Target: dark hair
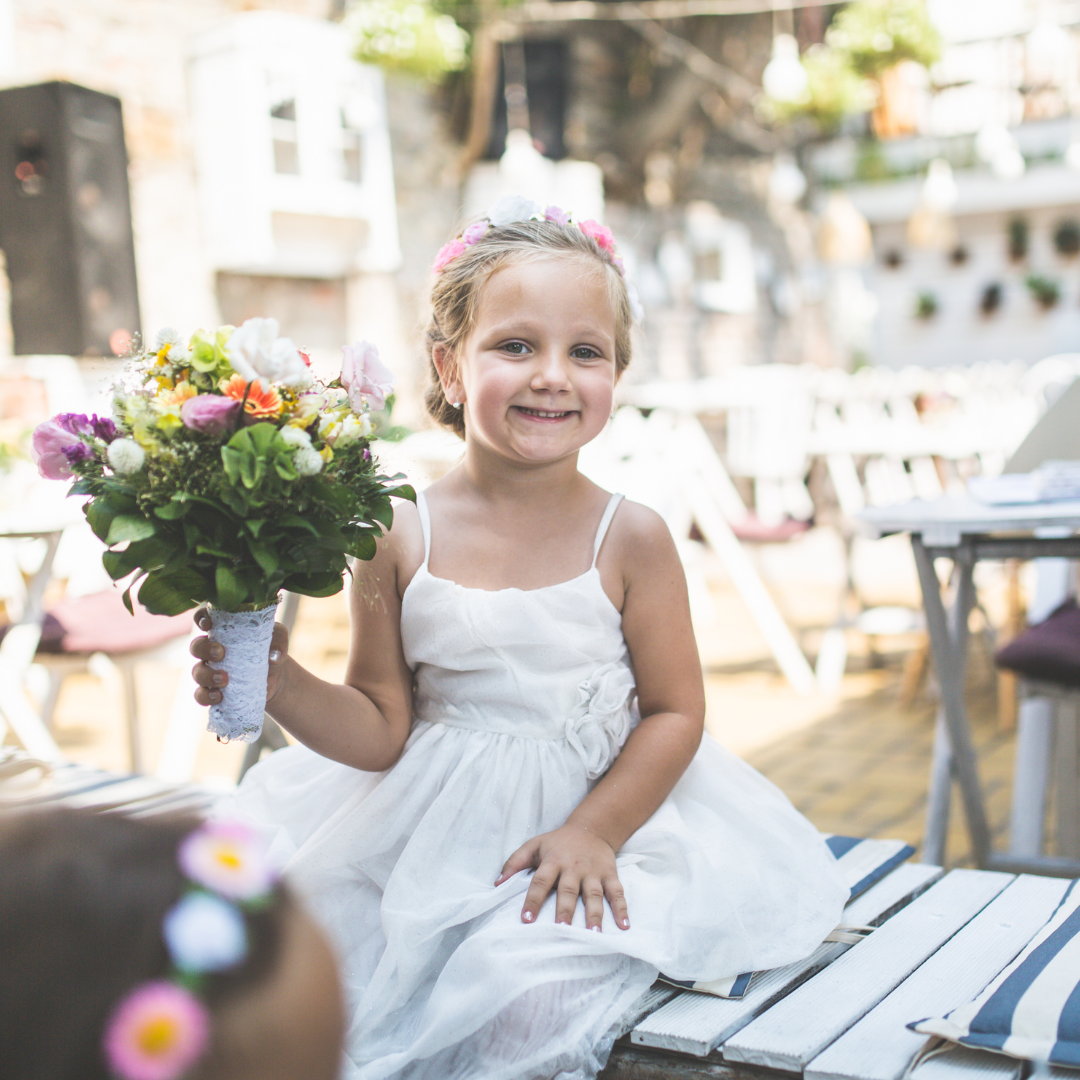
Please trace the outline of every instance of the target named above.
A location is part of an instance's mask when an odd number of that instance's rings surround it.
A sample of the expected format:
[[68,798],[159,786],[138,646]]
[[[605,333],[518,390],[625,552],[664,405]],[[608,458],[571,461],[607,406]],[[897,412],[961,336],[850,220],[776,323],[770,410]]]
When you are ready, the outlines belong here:
[[[54,810],[0,814],[0,1055],[5,1080],[109,1080],[101,1045],[105,1026],[116,1005],[140,983],[165,976],[170,965],[161,930],[165,914],[190,885],[177,864],[177,846],[200,822],[189,816],[137,820],[76,810]],[[237,967],[208,978],[200,994],[211,1011],[269,977],[280,956],[287,896],[279,887],[268,905],[245,915],[249,944],[248,957]],[[211,1072],[196,1068],[196,1075],[209,1078]]]
[[426,408],[436,422],[464,438],[465,426],[462,411],[453,407],[446,399],[433,357],[434,346],[444,343],[453,353],[474,329],[480,291],[492,274],[503,267],[560,255],[592,260],[602,275],[612,301],[616,327],[615,350],[616,372],[621,375],[631,360],[632,310],[626,283],[612,256],[575,224],[563,225],[547,221],[526,220],[501,226],[491,226],[481,238],[467,247],[438,273],[432,292],[432,317],[426,336],[430,381],[425,397]]

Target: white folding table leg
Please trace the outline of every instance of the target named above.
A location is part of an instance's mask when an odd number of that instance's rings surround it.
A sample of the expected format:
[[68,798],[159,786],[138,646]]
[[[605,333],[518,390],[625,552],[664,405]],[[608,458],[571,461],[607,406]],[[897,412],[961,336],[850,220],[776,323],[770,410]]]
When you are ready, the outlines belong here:
[[922,862],[938,866],[943,865],[945,853],[952,794],[953,763],[943,710],[939,707],[936,721],[923,845],[920,857]]
[[1058,701],[1056,713],[1054,758],[1055,764],[1055,804],[1057,847],[1057,854],[1072,858],[1080,858],[1080,789],[1078,785],[1078,760],[1080,756],[1080,733],[1078,729],[1078,701],[1073,695],[1064,696]]

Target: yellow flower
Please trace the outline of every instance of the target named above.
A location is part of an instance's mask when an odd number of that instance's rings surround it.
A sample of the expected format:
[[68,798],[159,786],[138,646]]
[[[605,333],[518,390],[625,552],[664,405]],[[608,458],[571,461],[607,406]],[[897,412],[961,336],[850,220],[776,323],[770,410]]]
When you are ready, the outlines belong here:
[[177,383],[175,388],[160,392],[155,398],[155,404],[160,407],[179,407],[188,399],[197,396],[198,392],[197,388],[189,382],[185,380]]
[[325,463],[330,463],[333,458],[333,450],[329,445],[323,447],[321,451],[319,451],[320,455]]

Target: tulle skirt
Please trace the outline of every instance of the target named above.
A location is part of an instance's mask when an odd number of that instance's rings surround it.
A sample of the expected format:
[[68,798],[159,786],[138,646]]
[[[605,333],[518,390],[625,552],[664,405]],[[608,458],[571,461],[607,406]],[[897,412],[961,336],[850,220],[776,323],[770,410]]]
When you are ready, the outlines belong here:
[[535,925],[521,923],[520,910],[531,874],[523,871],[497,888],[493,885],[507,857],[529,838],[561,826],[594,783],[566,739],[546,740],[418,722],[400,761],[385,773],[366,773],[331,762],[298,745],[275,753],[251,771],[238,791],[217,812],[250,820],[266,830],[272,854],[336,945],[349,1009],[346,1080],[398,1077],[420,1080],[590,1080],[604,1065],[620,1018],[660,972],[679,980],[706,980],[783,965],[808,955],[838,922],[847,894],[832,857],[815,830],[774,786],[708,737],[669,798],[617,853],[632,928],[620,931],[606,905],[603,933],[586,931],[581,901],[571,926],[554,923],[554,897],[549,897]]

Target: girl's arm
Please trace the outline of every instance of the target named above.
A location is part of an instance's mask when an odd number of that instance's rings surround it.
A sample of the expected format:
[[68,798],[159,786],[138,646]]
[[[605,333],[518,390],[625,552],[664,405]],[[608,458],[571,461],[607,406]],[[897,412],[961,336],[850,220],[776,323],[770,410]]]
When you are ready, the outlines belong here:
[[579,893],[584,898],[587,927],[600,930],[605,894],[620,927],[629,927],[627,907],[615,865],[615,852],[660,806],[690,763],[700,743],[704,723],[705,701],[700,662],[691,624],[684,572],[670,533],[659,516],[641,505],[625,502],[616,517],[618,523],[601,554],[601,577],[607,579],[604,564],[624,567],[623,630],[634,666],[641,720],[606,774],[572,813],[562,828],[529,841],[507,860],[497,884],[527,866],[536,868],[522,911],[522,921],[534,922],[545,898],[557,886],[556,922],[571,922]]
[[[416,542],[407,510],[396,515],[393,531],[380,539],[375,557],[369,562],[354,562],[350,593],[351,633],[350,653],[344,685],[327,682],[308,671],[287,654],[288,635],[284,627],[275,626],[266,711],[301,742],[323,756],[365,771],[380,771],[391,767],[400,755],[410,731],[412,710],[412,675],[403,658],[400,631],[399,568]],[[221,683],[213,680],[219,674],[202,662],[192,671],[200,687],[195,698],[202,704],[211,704]],[[222,647],[201,637],[192,643],[191,652],[202,659],[221,659]]]

